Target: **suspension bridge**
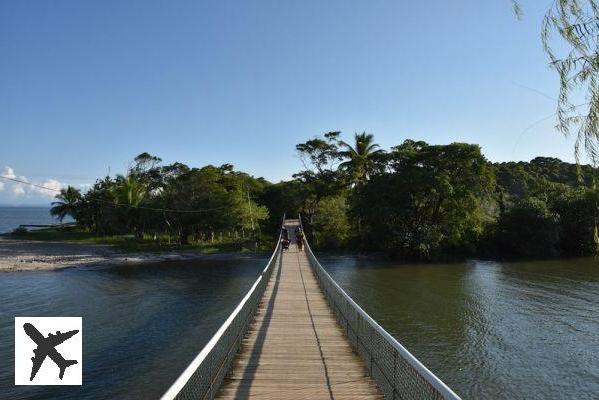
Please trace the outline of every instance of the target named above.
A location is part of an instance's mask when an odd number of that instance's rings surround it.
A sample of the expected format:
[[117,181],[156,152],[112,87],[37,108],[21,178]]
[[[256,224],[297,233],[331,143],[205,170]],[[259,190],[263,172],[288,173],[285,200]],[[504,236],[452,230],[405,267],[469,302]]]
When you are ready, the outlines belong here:
[[[305,239],[303,252],[294,244],[283,251],[280,238],[268,263],[249,291],[208,343],[162,397],[162,400],[197,399],[442,399],[460,400],[458,396],[360,308],[321,266]],[[301,219],[283,219],[283,226],[287,228],[293,243],[295,229],[301,225]]]

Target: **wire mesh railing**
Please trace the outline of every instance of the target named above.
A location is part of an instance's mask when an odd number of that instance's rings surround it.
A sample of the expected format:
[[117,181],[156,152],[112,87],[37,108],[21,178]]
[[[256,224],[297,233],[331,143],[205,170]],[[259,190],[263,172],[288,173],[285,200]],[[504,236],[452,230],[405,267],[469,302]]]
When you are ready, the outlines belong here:
[[304,237],[306,253],[311,267],[323,293],[353,348],[359,354],[366,364],[372,377],[376,382],[386,399],[404,399],[415,400],[428,399],[443,399],[460,400],[459,396],[430,371],[394,338],[366,313],[331,277],[324,269],[314,254]]
[[279,234],[276,246],[268,263],[250,289],[228,318],[196,357],[160,399],[165,400],[186,400],[213,399],[218,391],[231,366],[234,358],[242,343],[245,334],[249,325],[253,319],[264,293],[275,265],[281,261],[281,235]]

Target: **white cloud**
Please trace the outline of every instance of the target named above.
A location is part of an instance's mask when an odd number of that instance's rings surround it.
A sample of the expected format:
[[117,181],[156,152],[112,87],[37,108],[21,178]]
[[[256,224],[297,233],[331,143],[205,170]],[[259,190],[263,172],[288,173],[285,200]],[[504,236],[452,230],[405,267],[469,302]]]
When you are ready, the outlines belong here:
[[25,194],[25,188],[20,184],[12,184],[12,193],[17,197],[24,196]]
[[31,200],[53,199],[60,189],[67,187],[67,185],[55,179],[48,178],[42,181],[30,181],[26,176],[17,176],[13,168],[9,166],[5,166],[0,174],[0,176],[11,179],[15,179],[24,182],[31,183],[38,186],[27,185],[26,183],[22,183],[6,180],[0,181],[0,191],[4,191],[9,196],[8,200],[24,199]]
[[7,178],[15,179],[16,177],[13,168],[9,167],[10,166],[5,166],[3,169],[1,176],[3,176]]
[[[64,187],[66,187],[66,185],[54,179],[48,179],[44,181],[38,186],[43,186],[43,188],[37,187],[32,187],[32,189],[40,193],[48,196],[53,197]],[[45,188],[49,189],[43,189]]]
[[[25,195],[27,191],[27,189],[31,188],[31,187],[25,184],[20,183],[16,182],[11,182],[11,188],[12,192],[16,197],[20,197]],[[24,182],[29,182],[29,180],[24,176],[16,176],[13,169],[9,167],[5,167],[6,170],[10,171],[10,175],[8,177],[15,179],[17,179]]]

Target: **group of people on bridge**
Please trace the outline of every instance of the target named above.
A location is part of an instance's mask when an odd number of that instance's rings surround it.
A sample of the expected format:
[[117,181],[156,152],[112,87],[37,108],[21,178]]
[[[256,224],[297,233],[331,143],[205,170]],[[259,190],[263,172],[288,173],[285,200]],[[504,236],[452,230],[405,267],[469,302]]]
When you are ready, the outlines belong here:
[[[281,233],[281,241],[283,250],[288,250],[290,245],[291,241],[289,237],[289,233],[286,226],[283,225]],[[301,228],[299,226],[295,228],[294,234],[297,247],[299,251],[303,251],[303,241],[304,235]]]

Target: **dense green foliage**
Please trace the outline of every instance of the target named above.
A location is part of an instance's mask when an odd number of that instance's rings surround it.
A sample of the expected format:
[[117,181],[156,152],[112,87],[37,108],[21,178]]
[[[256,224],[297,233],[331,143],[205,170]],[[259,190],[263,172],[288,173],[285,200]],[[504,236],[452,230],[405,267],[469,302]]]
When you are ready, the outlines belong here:
[[352,214],[359,223],[357,228],[364,245],[376,249],[382,249],[399,256],[413,258],[430,258],[440,253],[472,252],[483,229],[484,214],[481,205],[483,200],[492,192],[494,181],[490,165],[481,154],[477,145],[453,144],[445,146],[430,146],[425,143],[408,140],[393,149],[388,155],[389,171],[375,176],[356,191],[353,197]]
[[353,144],[342,141],[339,132],[330,132],[295,146],[304,169],[295,174],[293,180],[273,184],[237,171],[230,165],[194,168],[178,163],[163,166],[160,159],[145,153],[136,157],[126,176],[105,177],[83,194],[72,188],[64,189],[53,205],[52,213],[60,219],[70,214],[84,230],[101,235],[130,234],[135,237],[184,245],[190,243],[210,243],[235,240],[267,243],[278,230],[283,212],[292,217],[301,213],[308,238],[319,248],[381,251],[398,258],[426,260],[473,256],[498,257],[537,257],[586,255],[596,251],[598,239],[596,231],[598,192],[595,188],[596,169],[562,162],[558,159],[540,157],[528,162],[491,163],[481,153],[479,146],[471,144],[430,145],[424,142],[407,140],[385,152],[376,145],[373,136],[365,133],[355,135]]
[[295,175],[302,183],[295,193],[306,201],[302,204],[294,204],[292,209],[303,213],[309,236],[317,246],[333,248],[343,246],[369,251],[382,251],[395,257],[410,259],[437,259],[472,256],[495,257],[539,257],[588,255],[596,251],[598,238],[596,233],[598,192],[595,188],[596,169],[563,162],[554,158],[539,157],[529,162],[492,163],[485,159],[477,145],[461,143],[445,145],[430,145],[424,142],[407,140],[385,152],[377,148],[371,135],[361,134],[354,136],[355,144],[351,145],[339,140],[339,132],[331,132],[296,146],[306,169]]
[[595,184],[597,170],[587,165],[581,166],[562,162],[556,158],[537,157],[530,162],[508,163],[496,164],[498,214],[496,224],[492,224],[487,228],[494,233],[487,236],[487,250],[493,254],[507,256],[575,256],[592,254],[596,251],[598,239],[596,235],[598,194]]
[[69,214],[85,229],[100,235],[133,234],[140,239],[150,236],[154,241],[174,242],[180,244],[210,242],[234,239],[241,240],[259,240],[261,223],[269,217],[268,209],[255,201],[267,185],[266,180],[254,178],[247,174],[234,171],[233,167],[227,164],[220,167],[208,166],[194,169],[179,163],[163,166],[159,158],[143,153],[136,158],[127,175],[100,179],[84,194],[72,194],[77,191],[70,187],[62,191],[50,212],[59,217]]

